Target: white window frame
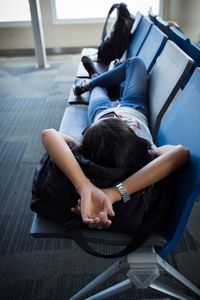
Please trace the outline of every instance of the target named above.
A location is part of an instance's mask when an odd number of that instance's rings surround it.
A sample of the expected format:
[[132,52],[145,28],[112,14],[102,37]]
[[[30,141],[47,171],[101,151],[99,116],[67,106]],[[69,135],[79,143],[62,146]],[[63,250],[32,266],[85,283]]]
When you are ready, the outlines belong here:
[[20,27],[30,27],[31,25],[31,21],[9,21],[7,22],[0,22],[0,27],[17,27],[15,28]]
[[51,0],[51,8],[53,24],[57,25],[72,24],[88,24],[103,23],[105,22],[105,18],[84,18],[78,19],[65,19],[59,20],[56,15],[56,9],[55,0]]
[[[104,18],[94,18],[70,19],[65,19],[59,20],[56,15],[56,9],[55,0],[51,0],[51,9],[53,24],[57,25],[72,24],[95,24],[100,23],[100,24],[105,22],[106,15]],[[160,2],[159,9],[159,13],[163,14],[163,2],[166,0],[159,0]],[[114,20],[114,16],[112,19],[112,16],[109,20],[109,22],[112,22]],[[112,3],[117,3],[116,1]]]
[[30,27],[31,25],[31,20],[24,21],[20,21],[21,20],[17,21],[0,21],[0,27]]

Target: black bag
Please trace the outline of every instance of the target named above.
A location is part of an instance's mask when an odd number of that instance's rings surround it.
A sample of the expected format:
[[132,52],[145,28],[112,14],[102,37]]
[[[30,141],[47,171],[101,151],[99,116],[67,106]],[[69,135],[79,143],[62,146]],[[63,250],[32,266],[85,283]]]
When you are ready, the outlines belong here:
[[[112,224],[109,230],[113,231],[131,233],[132,241],[126,248],[119,252],[112,254],[105,254],[99,253],[92,248],[84,237],[82,228],[89,228],[81,222],[81,217],[71,212],[71,207],[75,206],[79,197],[70,181],[68,179],[53,162],[49,156],[45,153],[36,168],[33,180],[32,190],[31,209],[35,212],[53,219],[60,222],[64,223],[67,229],[72,231],[73,239],[88,253],[101,257],[117,257],[128,254],[138,248],[148,239],[151,234],[161,226],[165,219],[173,198],[174,186],[175,181],[173,176],[169,176],[160,182],[131,195],[131,200],[126,203],[118,202],[113,206],[115,212],[115,216],[112,220]],[[109,187],[124,179],[131,174],[125,174],[124,170],[117,168],[114,169],[102,167],[92,163],[83,157],[77,155],[77,159],[84,172],[97,187]]]
[[[122,3],[118,4],[113,4],[108,13],[104,26],[102,34],[101,43],[98,48],[98,62],[106,64],[110,63],[112,60],[119,59],[121,58],[128,46],[131,35],[131,29],[134,21],[134,17],[130,14],[127,8],[126,4]],[[107,36],[107,26],[109,18],[114,9],[117,9],[117,19],[110,34],[110,36]]]

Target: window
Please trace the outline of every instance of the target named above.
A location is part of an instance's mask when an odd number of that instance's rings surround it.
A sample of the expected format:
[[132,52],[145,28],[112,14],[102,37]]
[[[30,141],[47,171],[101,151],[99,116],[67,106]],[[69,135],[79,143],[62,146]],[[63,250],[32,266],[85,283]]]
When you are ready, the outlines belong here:
[[[104,20],[112,4],[117,3],[116,1],[110,0],[71,0],[73,1],[65,0],[52,0],[53,7],[54,13],[54,17],[56,21],[81,21],[90,21],[96,19],[100,20],[100,19]],[[147,15],[150,8],[152,8],[152,10],[155,14],[159,14],[159,4],[160,0],[128,0],[124,1],[127,5],[130,12],[134,14],[139,10],[142,14]]]
[[0,0],[0,23],[11,23],[26,22],[31,20],[30,13],[29,5],[29,1],[27,0]]

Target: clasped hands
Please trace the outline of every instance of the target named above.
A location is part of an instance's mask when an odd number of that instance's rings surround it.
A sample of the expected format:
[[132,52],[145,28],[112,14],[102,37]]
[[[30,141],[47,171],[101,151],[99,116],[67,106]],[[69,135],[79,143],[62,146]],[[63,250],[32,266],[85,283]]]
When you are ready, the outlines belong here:
[[98,188],[88,180],[80,185],[77,190],[80,196],[80,198],[76,206],[72,208],[72,212],[79,214],[82,216],[83,223],[88,224],[89,228],[103,229],[110,227],[112,221],[108,218],[116,216],[113,209],[113,204],[115,201],[114,197],[113,188],[102,189]]

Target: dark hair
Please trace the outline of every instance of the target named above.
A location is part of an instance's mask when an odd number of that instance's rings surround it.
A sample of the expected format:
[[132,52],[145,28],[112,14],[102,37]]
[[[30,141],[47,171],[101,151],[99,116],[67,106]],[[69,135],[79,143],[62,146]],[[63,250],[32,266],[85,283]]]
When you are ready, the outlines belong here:
[[151,146],[150,142],[144,139],[137,136],[134,132],[123,120],[115,118],[103,118],[98,121],[90,126],[84,131],[83,140],[78,152],[83,155],[94,163],[105,167],[109,167],[116,168],[114,167],[124,168],[132,172],[136,171],[145,165],[149,162],[154,158],[151,150]]

